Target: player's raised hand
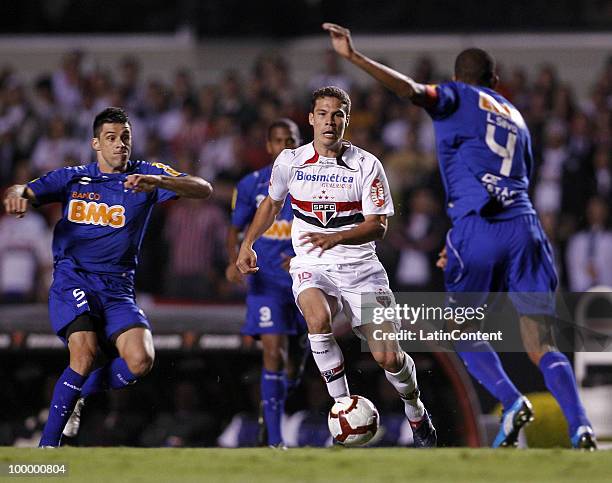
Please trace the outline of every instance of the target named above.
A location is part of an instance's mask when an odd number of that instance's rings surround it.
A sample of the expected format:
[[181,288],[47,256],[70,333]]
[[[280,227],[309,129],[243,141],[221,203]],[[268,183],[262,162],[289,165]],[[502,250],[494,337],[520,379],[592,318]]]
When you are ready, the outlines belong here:
[[308,232],[300,235],[300,240],[304,240],[299,246],[303,246],[309,243],[313,245],[306,252],[310,253],[317,248],[321,249],[318,255],[320,257],[323,253],[339,244],[341,240],[339,233],[330,233],[328,234],[312,232]]
[[28,206],[28,200],[22,196],[24,186],[20,185],[15,185],[10,187],[7,191],[3,202],[6,213],[10,215],[14,215],[18,218],[22,218],[26,213]]
[[129,189],[135,192],[151,192],[159,186],[161,182],[161,176],[157,175],[129,174],[124,183],[124,188]]
[[349,29],[348,29],[336,24],[327,22],[322,24],[322,28],[330,33],[332,45],[336,52],[343,57],[349,59],[354,54],[355,50]]
[[257,254],[251,247],[247,246],[243,243],[240,249],[236,262],[236,266],[241,274],[251,274],[255,273],[260,269],[257,266]]

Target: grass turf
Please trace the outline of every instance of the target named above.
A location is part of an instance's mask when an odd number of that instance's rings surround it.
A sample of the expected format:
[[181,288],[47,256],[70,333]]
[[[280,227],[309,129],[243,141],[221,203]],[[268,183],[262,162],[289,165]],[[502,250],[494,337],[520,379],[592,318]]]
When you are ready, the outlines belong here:
[[[612,459],[608,451],[588,453],[562,449],[542,450],[502,450],[455,448],[431,450],[418,450],[402,448],[382,449],[291,449],[287,451],[264,449],[176,449],[98,448],[24,449],[4,447],[0,449],[0,481],[26,481],[63,482],[76,481],[88,483],[103,482],[233,482],[335,482],[382,482],[389,483],[397,481],[428,482],[493,482],[508,481],[517,482],[610,481],[612,473]],[[7,475],[7,465],[13,463],[66,463],[69,475],[62,477],[40,477],[23,479]]]

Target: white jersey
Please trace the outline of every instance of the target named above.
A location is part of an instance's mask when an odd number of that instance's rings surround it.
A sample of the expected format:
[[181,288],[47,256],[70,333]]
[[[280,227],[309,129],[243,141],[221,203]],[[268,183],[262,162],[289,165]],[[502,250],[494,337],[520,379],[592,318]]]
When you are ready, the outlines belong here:
[[347,143],[346,150],[337,159],[320,156],[315,150],[312,142],[296,149],[282,151],[275,161],[270,181],[269,196],[276,201],[284,200],[289,193],[294,217],[292,225],[292,238],[297,263],[318,264],[344,264],[376,259],[375,242],[370,242],[359,245],[338,245],[324,252],[319,257],[320,250],[316,249],[307,254],[312,245],[299,246],[305,241],[299,237],[306,232],[316,232],[329,233],[351,229],[361,223],[366,215],[393,215],[394,210],[387,179],[380,161],[374,156],[366,151]]

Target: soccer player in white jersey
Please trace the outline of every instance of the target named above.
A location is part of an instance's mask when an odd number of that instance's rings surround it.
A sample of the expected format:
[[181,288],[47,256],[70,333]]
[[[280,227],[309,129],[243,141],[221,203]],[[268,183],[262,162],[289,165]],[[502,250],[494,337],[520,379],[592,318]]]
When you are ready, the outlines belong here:
[[415,447],[432,447],[436,445],[436,433],[430,418],[419,397],[414,360],[401,350],[397,341],[376,342],[371,336],[374,329],[395,330],[394,320],[374,326],[370,320],[361,320],[361,298],[364,293],[377,293],[393,301],[386,273],[375,252],[375,241],[383,238],[387,228],[387,217],[393,215],[393,204],[382,164],[376,157],[344,140],[344,132],[349,123],[351,101],[347,93],[337,87],[324,87],[313,92],[309,122],[314,131],[314,141],[297,149],[282,151],[274,163],[268,196],[260,205],[244,238],[236,263],[242,274],[257,272],[257,255],[251,246],[270,227],[283,205],[286,195],[290,194],[293,212],[292,239],[296,255],[292,260],[290,269],[296,301],[307,322],[312,353],[331,397],[337,399],[349,395],[342,353],[332,333],[332,319],[343,310],[357,335],[368,341],[374,359],[385,371],[386,377],[397,390],[405,404],[405,412],[412,428]]

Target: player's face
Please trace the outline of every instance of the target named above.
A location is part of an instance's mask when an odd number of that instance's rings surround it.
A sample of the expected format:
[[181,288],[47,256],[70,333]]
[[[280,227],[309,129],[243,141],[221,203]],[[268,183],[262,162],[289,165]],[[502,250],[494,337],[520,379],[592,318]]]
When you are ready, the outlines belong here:
[[276,127],[271,130],[270,137],[267,141],[266,146],[268,154],[275,160],[282,150],[287,149],[292,149],[297,147],[297,143],[295,137],[290,130],[284,127]]
[[104,123],[98,138],[93,138],[92,142],[92,146],[96,153],[101,172],[122,172],[125,168],[131,153],[132,140],[130,127],[128,123],[123,124],[119,123]]
[[332,146],[342,139],[344,132],[349,121],[349,116],[346,110],[346,105],[339,99],[335,97],[323,97],[316,100],[313,111],[309,115],[309,123],[313,126],[315,142],[324,146]]

